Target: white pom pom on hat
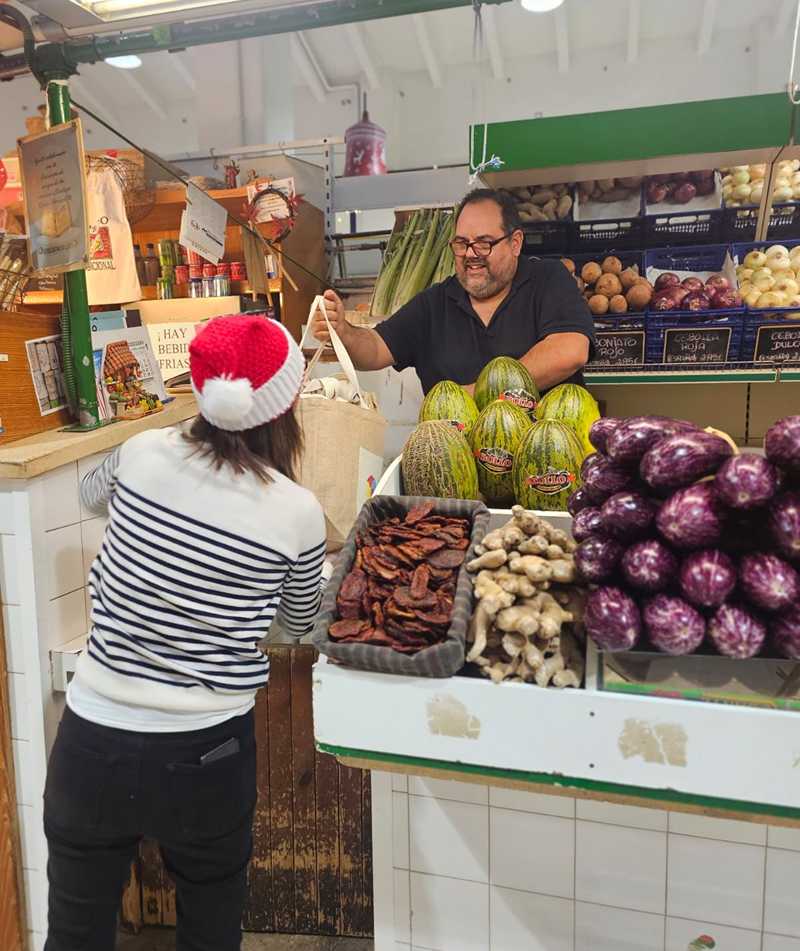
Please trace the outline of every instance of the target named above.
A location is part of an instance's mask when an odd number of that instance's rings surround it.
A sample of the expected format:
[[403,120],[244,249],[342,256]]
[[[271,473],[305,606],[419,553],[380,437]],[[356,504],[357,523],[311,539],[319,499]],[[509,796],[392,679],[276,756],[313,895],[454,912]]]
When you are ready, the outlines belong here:
[[244,378],[236,379],[220,377],[206,380],[203,390],[202,409],[203,414],[218,427],[233,430],[238,429],[251,411],[254,403],[254,394],[250,381]]

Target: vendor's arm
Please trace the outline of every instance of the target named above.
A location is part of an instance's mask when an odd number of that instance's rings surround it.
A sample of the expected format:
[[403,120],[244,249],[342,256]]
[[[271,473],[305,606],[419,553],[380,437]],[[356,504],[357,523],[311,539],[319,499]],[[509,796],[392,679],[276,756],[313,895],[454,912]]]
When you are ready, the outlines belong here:
[[540,392],[568,379],[575,373],[583,368],[588,361],[590,350],[590,338],[579,332],[561,332],[550,334],[529,350],[520,360],[530,372]]
[[122,448],[120,445],[106,458],[102,464],[85,475],[80,486],[80,497],[84,507],[96,515],[108,515],[108,504],[114,494],[116,486],[116,474],[118,470],[120,454]]

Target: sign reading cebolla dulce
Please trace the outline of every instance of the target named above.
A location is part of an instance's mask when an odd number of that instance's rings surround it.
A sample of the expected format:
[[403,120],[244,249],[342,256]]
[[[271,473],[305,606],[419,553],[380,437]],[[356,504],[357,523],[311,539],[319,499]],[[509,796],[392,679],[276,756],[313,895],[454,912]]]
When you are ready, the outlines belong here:
[[196,186],[189,182],[186,196],[187,206],[182,215],[179,241],[181,245],[195,252],[210,263],[216,263],[223,257],[225,246],[225,235],[227,220],[227,211],[223,206],[208,196]]
[[547,495],[555,495],[571,487],[576,481],[576,474],[564,469],[560,470],[556,470],[551,468],[545,474],[531,474],[526,479],[526,484],[535,490]]
[[76,119],[45,132],[19,139],[18,146],[25,212],[29,235],[29,257],[34,271],[66,272],[84,267],[88,259],[88,232],[86,212],[84,148],[80,120]]

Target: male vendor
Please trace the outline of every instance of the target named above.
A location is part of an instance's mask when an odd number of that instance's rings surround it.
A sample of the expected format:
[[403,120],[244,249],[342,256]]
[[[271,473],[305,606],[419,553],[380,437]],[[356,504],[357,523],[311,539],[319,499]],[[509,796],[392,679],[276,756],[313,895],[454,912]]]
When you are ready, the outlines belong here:
[[[529,260],[521,256],[523,235],[513,199],[504,193],[489,189],[478,189],[469,193],[458,208],[455,235],[451,243],[455,259],[455,276],[425,290],[374,329],[354,327],[345,319],[343,302],[332,290],[325,293],[330,319],[358,370],[378,370],[393,365],[398,371],[413,365],[426,392],[442,379],[456,381],[471,393],[481,369],[496,356],[516,357],[527,367],[541,392],[563,381],[582,383],[582,369],[589,358],[593,336],[593,320],[573,278],[558,260]],[[328,341],[324,319],[318,313],[312,324],[312,331],[319,340]]]

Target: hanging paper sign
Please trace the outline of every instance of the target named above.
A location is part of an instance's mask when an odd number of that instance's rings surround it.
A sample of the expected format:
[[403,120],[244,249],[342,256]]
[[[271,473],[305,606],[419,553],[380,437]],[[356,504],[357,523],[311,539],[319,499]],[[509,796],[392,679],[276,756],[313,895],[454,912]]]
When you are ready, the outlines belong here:
[[88,259],[88,231],[86,213],[84,148],[80,120],[76,119],[45,132],[19,139],[18,146],[25,212],[29,236],[29,258],[34,272],[45,271],[66,272],[84,267]]
[[223,206],[208,196],[196,186],[190,183],[187,187],[187,206],[182,215],[179,243],[189,250],[194,251],[207,261],[216,263],[223,257],[225,246],[225,234],[227,222],[227,211]]

